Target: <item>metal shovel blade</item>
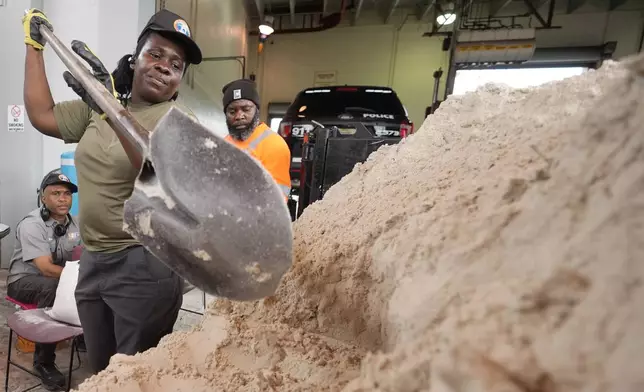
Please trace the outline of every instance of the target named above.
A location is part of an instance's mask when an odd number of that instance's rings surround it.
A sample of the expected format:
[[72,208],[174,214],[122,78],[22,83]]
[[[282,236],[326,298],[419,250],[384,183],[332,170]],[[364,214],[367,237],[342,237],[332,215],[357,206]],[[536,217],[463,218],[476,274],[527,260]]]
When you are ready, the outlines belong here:
[[268,172],[250,155],[222,139],[178,109],[173,107],[159,122],[151,134],[147,160],[136,182],[131,198],[125,202],[124,229],[179,275],[207,293],[236,300],[253,300],[273,295],[283,275],[292,264],[292,229],[290,216],[282,193]]

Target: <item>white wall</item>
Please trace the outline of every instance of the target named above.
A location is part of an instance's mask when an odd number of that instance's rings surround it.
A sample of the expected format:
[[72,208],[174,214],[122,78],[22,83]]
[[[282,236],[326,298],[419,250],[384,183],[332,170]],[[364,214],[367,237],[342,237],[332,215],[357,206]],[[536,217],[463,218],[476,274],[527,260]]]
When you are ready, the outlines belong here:
[[3,118],[0,122],[0,222],[11,226],[12,234],[0,241],[0,259],[3,267],[7,267],[12,250],[15,224],[26,212],[36,206],[36,190],[42,177],[42,138],[29,123],[25,114],[25,130],[21,133],[8,133],[6,108],[12,104],[23,105],[24,57],[25,52],[24,37],[21,20],[24,10],[33,7],[42,7],[42,1],[5,1],[3,6],[0,6],[0,34],[2,38],[3,70],[0,74],[0,106]]
[[[384,25],[373,13],[364,12],[356,26],[351,26],[347,23],[326,31],[320,32],[270,36],[257,63],[257,36],[250,36],[249,61],[252,71],[257,74],[262,102],[262,115],[265,120],[268,102],[290,102],[300,90],[313,86],[315,71],[336,71],[338,84],[369,84],[393,87],[408,110],[415,127],[419,127],[424,119],[425,108],[431,104],[433,84],[433,72],[440,67],[447,71],[449,53],[441,51],[442,38],[421,37],[427,24],[419,24],[414,17],[405,18],[405,10],[394,15],[390,24]],[[439,91],[444,91],[445,71]]]

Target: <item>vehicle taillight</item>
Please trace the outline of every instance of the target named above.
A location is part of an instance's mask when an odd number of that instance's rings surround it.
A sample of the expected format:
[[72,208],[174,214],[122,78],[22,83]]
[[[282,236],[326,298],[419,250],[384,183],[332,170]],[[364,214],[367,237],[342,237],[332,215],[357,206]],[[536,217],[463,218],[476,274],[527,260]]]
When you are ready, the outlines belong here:
[[290,122],[286,122],[282,121],[279,126],[279,130],[278,133],[283,137],[287,137],[291,135],[291,128],[292,126]]
[[413,132],[413,124],[407,123],[408,122],[403,122],[400,127],[400,134],[401,138],[404,138],[412,134]]

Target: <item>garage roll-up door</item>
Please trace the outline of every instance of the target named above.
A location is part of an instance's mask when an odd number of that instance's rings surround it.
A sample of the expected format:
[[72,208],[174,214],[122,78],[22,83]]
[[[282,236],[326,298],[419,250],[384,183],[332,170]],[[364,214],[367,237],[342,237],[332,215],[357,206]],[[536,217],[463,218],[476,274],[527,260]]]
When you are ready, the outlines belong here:
[[457,64],[457,69],[497,69],[520,68],[565,67],[585,67],[594,68],[600,65],[601,61],[610,58],[616,47],[616,42],[609,42],[603,45],[595,46],[574,47],[536,48],[532,57],[525,62],[513,64],[502,63],[494,64]]
[[276,117],[278,116],[281,117],[285,115],[287,110],[291,103],[287,102],[272,102],[268,104],[268,112],[269,116]]
[[537,48],[532,58],[523,64],[524,67],[546,67],[569,66],[576,66],[595,67],[603,60],[611,57],[615,49],[615,43],[611,42],[600,46],[571,47],[549,48]]

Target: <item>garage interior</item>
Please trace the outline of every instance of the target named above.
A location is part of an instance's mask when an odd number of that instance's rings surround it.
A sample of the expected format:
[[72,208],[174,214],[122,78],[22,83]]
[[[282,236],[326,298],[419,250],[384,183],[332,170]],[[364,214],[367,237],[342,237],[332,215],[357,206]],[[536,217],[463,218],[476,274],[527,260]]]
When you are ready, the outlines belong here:
[[[332,122],[322,129],[310,122],[307,136],[290,142],[293,186],[288,200],[294,231],[294,266],[274,296],[256,302],[227,301],[197,288],[186,294],[173,335],[146,354],[114,358],[111,368],[91,379],[84,352],[71,386],[79,391],[634,391],[644,385],[644,377],[632,367],[615,369],[631,360],[637,363],[642,342],[635,343],[630,331],[643,326],[642,205],[634,196],[643,184],[642,127],[592,162],[589,157],[601,149],[578,147],[599,182],[630,173],[630,180],[605,190],[623,198],[601,196],[589,190],[555,215],[549,203],[532,240],[510,233],[530,232],[520,214],[558,192],[556,186],[532,189],[535,179],[523,180],[522,170],[531,170],[540,159],[547,163],[547,181],[568,169],[555,140],[542,143],[553,148],[551,158],[524,132],[530,121],[535,131],[556,126],[541,123],[537,113],[543,109],[544,120],[555,121],[555,110],[564,117],[586,112],[593,137],[609,139],[589,103],[538,101],[542,107],[525,108],[525,125],[518,114],[493,108],[496,101],[515,110],[522,100],[606,96],[607,115],[618,111],[614,135],[626,135],[641,118],[644,109],[644,0],[0,0],[5,70],[0,98],[8,110],[8,123],[0,129],[0,222],[12,231],[0,241],[0,287],[7,295],[5,282],[17,237],[14,230],[23,217],[38,206],[37,189],[45,174],[68,165],[76,146],[41,135],[24,115],[24,43],[20,20],[26,8],[42,8],[65,45],[82,38],[111,70],[120,57],[133,51],[137,36],[153,12],[166,9],[184,17],[203,53],[203,62],[187,69],[178,98],[218,138],[228,135],[221,88],[239,77],[254,80],[260,97],[259,115],[272,131],[293,138],[294,123],[286,119],[300,92],[367,85],[372,90],[393,91],[402,103],[411,131],[377,152],[330,142],[332,132],[346,129]],[[629,111],[622,113],[608,82],[578,87],[571,80],[595,80],[605,63],[639,60],[639,71],[633,71],[631,91],[615,76],[615,87],[628,99]],[[505,115],[519,125],[517,141],[507,136],[513,129],[510,123],[498,129],[498,163],[513,155],[507,178],[481,180],[487,173],[459,175],[465,166],[498,165],[490,142],[481,133],[495,132]],[[44,53],[53,99],[57,102],[78,98],[61,76],[66,69],[53,52]],[[415,141],[448,156],[461,147],[477,164],[462,159],[452,168],[432,149],[428,154],[445,170],[444,176],[423,163],[415,174],[413,160],[423,160]],[[495,205],[484,192],[497,192],[511,181],[502,203],[517,196],[522,208],[506,206],[478,222],[461,211],[482,211]],[[538,233],[571,213],[571,222],[614,220],[600,228],[571,225],[559,241]],[[5,371],[9,331],[6,321],[17,308],[5,299],[0,307],[0,370]],[[490,261],[474,267],[476,250],[446,245],[465,232]],[[531,311],[508,310],[526,299],[518,295],[532,289],[543,295]],[[19,370],[10,371],[11,390],[25,390],[35,379]],[[571,253],[594,239],[597,247],[613,248],[614,260],[609,252],[582,256]],[[535,281],[518,279],[519,260],[530,265]],[[427,274],[426,284],[436,286],[423,295],[411,296],[411,286],[422,292],[424,284],[413,276]],[[22,110],[23,127],[11,129],[12,107]],[[475,353],[459,350],[479,333],[481,343]],[[60,345],[59,367],[66,370],[70,346]],[[28,367],[32,354],[12,348],[17,361]],[[450,130],[472,129],[468,146]],[[579,131],[561,146],[583,145]],[[576,310],[598,325],[584,325],[584,318],[568,319]],[[601,316],[587,316],[583,307],[603,308]],[[578,341],[555,334],[579,329]],[[633,209],[630,221],[618,207],[623,202]],[[411,312],[430,314],[433,321],[417,321]],[[618,296],[605,286],[610,280],[622,289]],[[470,145],[480,138],[486,147],[478,151]],[[411,170],[394,176],[394,164]],[[545,249],[538,241],[561,246],[561,249]],[[473,309],[476,300],[486,304],[479,314]],[[457,350],[445,363],[443,349]],[[606,282],[593,274],[606,268]],[[331,174],[318,176],[317,170],[336,170]],[[590,230],[608,234],[601,241]],[[430,215],[434,225],[418,221]],[[491,335],[508,333],[506,341]]]

